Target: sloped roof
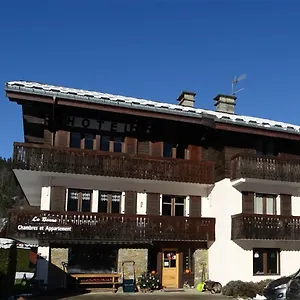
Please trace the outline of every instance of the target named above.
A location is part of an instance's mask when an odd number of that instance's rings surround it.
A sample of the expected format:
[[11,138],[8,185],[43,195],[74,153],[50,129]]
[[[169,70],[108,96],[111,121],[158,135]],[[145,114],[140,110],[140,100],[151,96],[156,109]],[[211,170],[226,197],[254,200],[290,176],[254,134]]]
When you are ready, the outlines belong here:
[[40,95],[45,96],[64,98],[76,101],[80,101],[103,104],[112,105],[134,109],[152,111],[170,114],[190,116],[195,118],[210,117],[214,119],[217,122],[264,129],[269,130],[291,133],[296,134],[300,134],[300,126],[282,122],[266,119],[240,115],[235,115],[197,108],[159,102],[149,100],[123,96],[91,91],[44,84],[35,82],[21,81],[10,81],[6,83],[5,90],[9,91]]

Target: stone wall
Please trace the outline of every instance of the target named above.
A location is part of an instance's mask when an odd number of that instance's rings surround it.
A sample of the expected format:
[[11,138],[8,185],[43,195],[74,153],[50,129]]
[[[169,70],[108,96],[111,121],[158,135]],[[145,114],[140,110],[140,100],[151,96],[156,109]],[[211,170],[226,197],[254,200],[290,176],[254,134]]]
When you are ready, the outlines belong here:
[[203,280],[204,281],[208,279],[208,250],[206,249],[197,249],[194,254],[195,270],[195,286],[197,286],[197,284]]
[[68,248],[51,248],[50,251],[50,263],[49,267],[48,284],[49,282],[48,288],[50,289],[65,288],[66,286],[67,275],[66,273],[67,269],[65,268],[64,267],[62,263],[68,263]]
[[[118,271],[121,275],[122,273],[122,263],[125,261],[134,261],[135,263],[135,270],[136,278],[140,277],[143,273],[147,271],[148,259],[148,249],[130,249],[120,248],[118,254]],[[130,272],[127,267],[128,265],[127,263],[125,266],[124,272],[127,279]]]

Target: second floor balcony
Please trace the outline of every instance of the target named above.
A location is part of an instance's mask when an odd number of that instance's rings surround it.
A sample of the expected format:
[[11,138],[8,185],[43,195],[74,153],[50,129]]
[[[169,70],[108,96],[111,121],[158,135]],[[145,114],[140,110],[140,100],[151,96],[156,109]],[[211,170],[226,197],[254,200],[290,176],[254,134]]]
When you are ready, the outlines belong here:
[[232,236],[232,240],[270,240],[293,241],[300,241],[300,217],[291,216],[271,215],[247,214],[243,213],[236,215],[232,216],[232,225],[231,230]]
[[241,190],[248,191],[250,190],[265,193],[269,192],[272,193],[283,193],[297,195],[299,194],[300,180],[300,160],[281,157],[265,157],[267,156],[260,157],[253,154],[239,154],[232,158],[231,163],[231,178],[233,185]]
[[76,243],[84,241],[88,243],[107,243],[130,244],[134,243],[138,244],[160,242],[170,242],[174,241],[187,242],[206,242],[215,240],[215,218],[198,218],[159,216],[133,215],[93,213],[67,212],[12,210],[10,212],[7,227],[7,236],[21,240],[31,239],[41,240],[48,242],[55,242]]
[[127,178],[149,180],[187,183],[206,184],[214,184],[214,163],[210,162],[202,162],[180,159],[156,157],[150,157],[134,155],[130,155],[123,153],[105,152],[101,151],[67,148],[20,143],[14,143],[13,165],[13,169],[48,172],[112,177]]

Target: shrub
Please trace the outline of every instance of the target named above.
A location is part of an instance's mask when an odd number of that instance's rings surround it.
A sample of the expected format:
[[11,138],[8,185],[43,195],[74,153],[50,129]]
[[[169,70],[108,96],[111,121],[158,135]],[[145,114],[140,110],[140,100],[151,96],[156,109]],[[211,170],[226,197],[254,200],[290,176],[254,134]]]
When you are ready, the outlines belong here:
[[266,285],[273,280],[264,280],[256,283],[252,282],[244,282],[239,280],[237,281],[231,281],[226,284],[223,288],[222,291],[223,295],[235,297],[249,298],[253,298],[254,297],[258,294],[262,295],[263,290]]
[[159,277],[155,274],[147,273],[147,272],[143,274],[142,275],[138,280],[138,284],[142,290],[146,290],[150,291],[157,290],[161,289],[161,285]]

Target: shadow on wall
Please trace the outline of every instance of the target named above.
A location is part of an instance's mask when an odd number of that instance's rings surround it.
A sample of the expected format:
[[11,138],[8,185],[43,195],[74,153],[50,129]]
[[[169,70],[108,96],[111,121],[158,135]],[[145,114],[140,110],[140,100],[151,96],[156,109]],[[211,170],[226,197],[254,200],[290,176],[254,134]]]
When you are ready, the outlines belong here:
[[251,251],[255,248],[278,248],[283,251],[300,251],[300,240],[299,242],[287,241],[265,240],[240,240],[232,241],[244,250]]

